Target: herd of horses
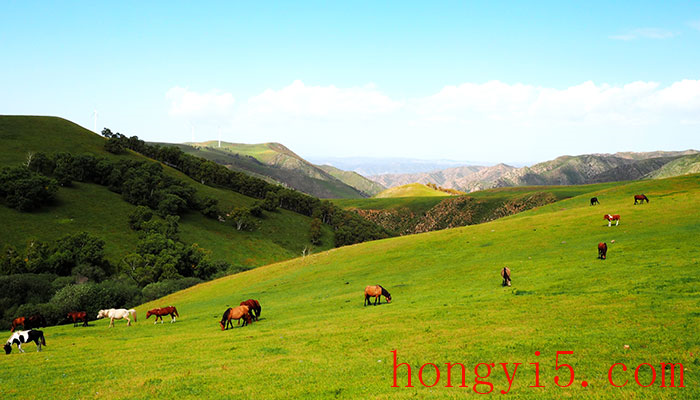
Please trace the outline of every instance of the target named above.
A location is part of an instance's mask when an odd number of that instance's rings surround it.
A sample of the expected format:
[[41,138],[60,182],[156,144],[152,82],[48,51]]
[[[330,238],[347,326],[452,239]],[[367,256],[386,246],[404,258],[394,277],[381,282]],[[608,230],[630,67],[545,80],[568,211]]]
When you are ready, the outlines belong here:
[[[4,346],[6,354],[10,354],[13,344],[17,345],[20,352],[24,352],[20,344],[34,341],[39,352],[42,346],[46,346],[45,338],[42,331],[34,329],[47,326],[46,319],[38,314],[27,317],[18,317],[13,320],[11,326],[12,335]],[[242,320],[244,326],[249,325],[254,321],[258,321],[261,313],[261,306],[258,300],[249,299],[242,302],[236,307],[229,307],[223,314],[219,324],[223,331],[233,327],[233,320],[237,320],[239,326]],[[136,322],[136,311],[132,309],[103,309],[98,312],[96,319],[109,318],[110,322],[109,328],[114,326],[114,320],[127,319],[127,326],[131,325],[131,316]],[[370,285],[365,287],[364,296],[364,306],[381,304],[381,296],[385,297],[387,303],[391,302],[392,298],[390,293],[380,285]],[[170,315],[172,324],[179,315],[175,305],[147,310],[146,320],[152,315],[156,317],[153,324],[157,324],[158,320],[163,324],[163,316]],[[83,326],[88,326],[88,320],[86,311],[74,311],[67,314],[67,319],[72,321],[75,328],[81,321]],[[500,271],[503,287],[512,286],[511,271],[508,267],[503,267]],[[607,256],[608,245],[601,241],[598,245],[598,259],[605,260]],[[604,218],[610,227],[613,221],[619,226],[620,214],[605,214]],[[634,204],[649,203],[647,196],[643,194],[634,195]],[[601,204],[596,196],[590,199],[590,206]],[[14,332],[20,326],[24,327],[22,331]],[[370,299],[374,297],[374,304]]]
[[[608,221],[608,227],[612,227],[612,222],[615,222],[615,226],[618,226],[620,221],[621,216],[618,214],[605,214],[603,219]],[[605,260],[607,256],[607,252],[608,248],[607,243],[601,241],[598,245],[598,259]],[[648,197],[644,194],[634,195],[634,205],[645,203],[643,202],[649,203]],[[590,199],[590,205],[592,206],[598,204],[600,204],[596,196]]]
[[243,320],[243,326],[251,324],[253,320],[258,321],[261,313],[261,305],[256,299],[249,299],[240,303],[240,305],[234,308],[228,308],[223,314],[220,322],[221,330],[225,330],[228,329],[229,325],[233,328],[232,320],[237,320],[238,324]]

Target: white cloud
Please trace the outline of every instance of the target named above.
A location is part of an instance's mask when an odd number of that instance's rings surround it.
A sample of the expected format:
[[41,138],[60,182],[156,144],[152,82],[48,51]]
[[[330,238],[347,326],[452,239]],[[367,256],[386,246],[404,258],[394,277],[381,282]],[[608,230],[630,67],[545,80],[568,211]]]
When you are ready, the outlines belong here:
[[166,94],[166,98],[170,103],[169,113],[173,116],[180,116],[190,118],[215,118],[228,116],[232,113],[235,100],[232,94],[217,90],[213,90],[204,93],[200,93],[181,87],[172,87]]
[[262,114],[322,117],[370,115],[391,112],[401,107],[401,102],[392,100],[378,90],[375,86],[371,84],[360,87],[344,88],[339,88],[332,85],[328,86],[306,86],[303,82],[296,80],[290,85],[279,90],[268,89],[260,94],[249,99],[247,105],[247,111],[254,114]]
[[609,36],[610,39],[618,40],[622,40],[626,41],[631,40],[644,38],[649,39],[665,39],[672,38],[678,34],[667,30],[656,28],[637,28],[622,34]]
[[689,22],[690,27],[694,28],[692,29],[700,30],[700,20],[695,20],[697,21],[693,21]]
[[[617,85],[588,81],[562,88],[494,81],[446,86],[430,96],[406,99],[394,99],[373,85],[345,88],[333,86],[307,86],[298,80],[281,89],[267,89],[232,108],[233,96],[220,90],[203,94],[173,87],[166,96],[171,103],[171,115],[219,115],[224,140],[248,143],[278,141],[305,154],[342,156],[346,155],[431,157],[461,159],[489,159],[496,161],[524,159],[518,154],[527,153],[527,160],[575,152],[595,152],[619,150],[642,149],[634,146],[644,142],[649,149],[664,149],[698,147],[691,143],[700,113],[700,80],[682,80],[666,85],[649,81],[638,81]],[[211,139],[216,131],[202,126],[199,130],[202,140]],[[552,154],[538,156],[546,150]],[[606,149],[600,149],[600,143],[605,143]]]

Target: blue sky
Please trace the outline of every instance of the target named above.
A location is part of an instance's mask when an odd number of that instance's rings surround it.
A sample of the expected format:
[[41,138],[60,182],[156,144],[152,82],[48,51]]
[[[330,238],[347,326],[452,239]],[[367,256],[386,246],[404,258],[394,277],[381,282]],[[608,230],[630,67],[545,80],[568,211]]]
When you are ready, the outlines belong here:
[[540,2],[536,4],[508,2],[462,2],[403,2],[317,2],[254,4],[235,3],[145,2],[44,4],[40,2],[5,2],[0,17],[0,114],[59,115],[92,129],[92,110],[98,109],[98,126],[149,140],[177,142],[214,138],[237,142],[280,141],[306,157],[352,156],[438,158],[489,161],[540,161],[564,154],[699,148],[700,140],[700,2]]

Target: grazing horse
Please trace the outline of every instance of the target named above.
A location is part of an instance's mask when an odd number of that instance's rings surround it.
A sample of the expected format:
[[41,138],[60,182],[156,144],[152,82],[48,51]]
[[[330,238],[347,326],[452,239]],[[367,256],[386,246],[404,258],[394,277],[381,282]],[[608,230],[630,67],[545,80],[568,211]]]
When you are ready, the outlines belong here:
[[242,319],[244,320],[243,327],[251,323],[251,317],[249,311],[249,307],[244,305],[239,306],[234,308],[228,308],[224,313],[220,322],[221,330],[227,330],[229,325],[233,328],[233,324],[230,320],[234,319],[238,320]]
[[6,354],[10,354],[12,350],[12,344],[16,344],[20,353],[25,353],[21,346],[22,343],[27,343],[31,341],[35,342],[37,346],[37,351],[41,351],[41,347],[46,345],[45,339],[42,331],[38,330],[22,330],[14,333],[7,341],[4,347]]
[[391,296],[389,292],[380,285],[370,285],[365,288],[365,297],[364,306],[371,304],[370,297],[375,297],[374,305],[381,304],[381,295],[385,296],[387,303],[391,303]]
[[598,244],[598,258],[604,260],[606,259],[607,248],[607,244],[603,242],[602,242]]
[[154,324],[156,324],[159,318],[163,324],[163,316],[167,315],[171,315],[171,323],[175,322],[177,317],[179,317],[176,307],[172,306],[167,306],[169,307],[157,308],[147,311],[146,318],[147,319],[152,315],[156,316]]
[[16,318],[12,321],[11,328],[11,332],[14,332],[17,327],[21,325],[23,326],[23,329],[28,330],[35,328],[43,327],[47,326],[46,320],[39,314],[28,317],[20,317]]
[[136,312],[134,309],[107,309],[99,310],[98,314],[96,318],[98,319],[105,318],[110,318],[110,328],[114,326],[114,319],[127,319],[127,326],[131,326],[131,321],[129,317],[131,314],[133,317],[135,322],[137,321]]
[[501,275],[503,279],[502,284],[502,286],[506,286],[510,287],[511,285],[511,271],[508,267],[504,267],[500,272]]
[[616,226],[620,225],[619,224],[620,219],[620,215],[618,214],[610,215],[612,214],[606,214],[603,218],[609,222],[608,226],[610,227],[612,222],[615,221],[616,221]]
[[590,200],[590,205],[592,206],[598,204],[600,204],[597,198],[598,197],[592,197]]
[[[259,320],[259,317],[261,313],[261,308],[260,304],[257,300],[253,299],[248,299],[248,300],[241,302],[240,305],[249,307],[250,312],[252,319],[256,321]],[[240,324],[240,319],[239,322]]]
[[83,326],[88,326],[87,312],[83,311],[81,312],[77,312],[73,311],[75,312],[70,312],[67,314],[67,318],[72,319],[73,323],[74,323],[74,327],[76,327],[78,322],[81,321],[83,322]]
[[634,195],[634,205],[638,204],[638,202],[640,203],[644,203],[644,201],[649,202],[649,200],[644,194]]

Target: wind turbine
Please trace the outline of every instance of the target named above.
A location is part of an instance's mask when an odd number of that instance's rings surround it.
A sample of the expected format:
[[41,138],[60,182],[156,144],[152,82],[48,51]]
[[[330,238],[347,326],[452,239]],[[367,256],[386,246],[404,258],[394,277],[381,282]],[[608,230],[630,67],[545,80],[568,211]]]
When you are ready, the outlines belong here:
[[221,129],[222,128],[218,127],[218,146],[220,149],[221,145]]
[[194,131],[195,131],[194,125],[190,122],[191,130],[191,142],[194,143],[195,141],[195,135]]
[[98,133],[97,128],[97,123],[98,111],[96,109],[93,111],[94,123],[94,129],[93,129],[95,133]]

